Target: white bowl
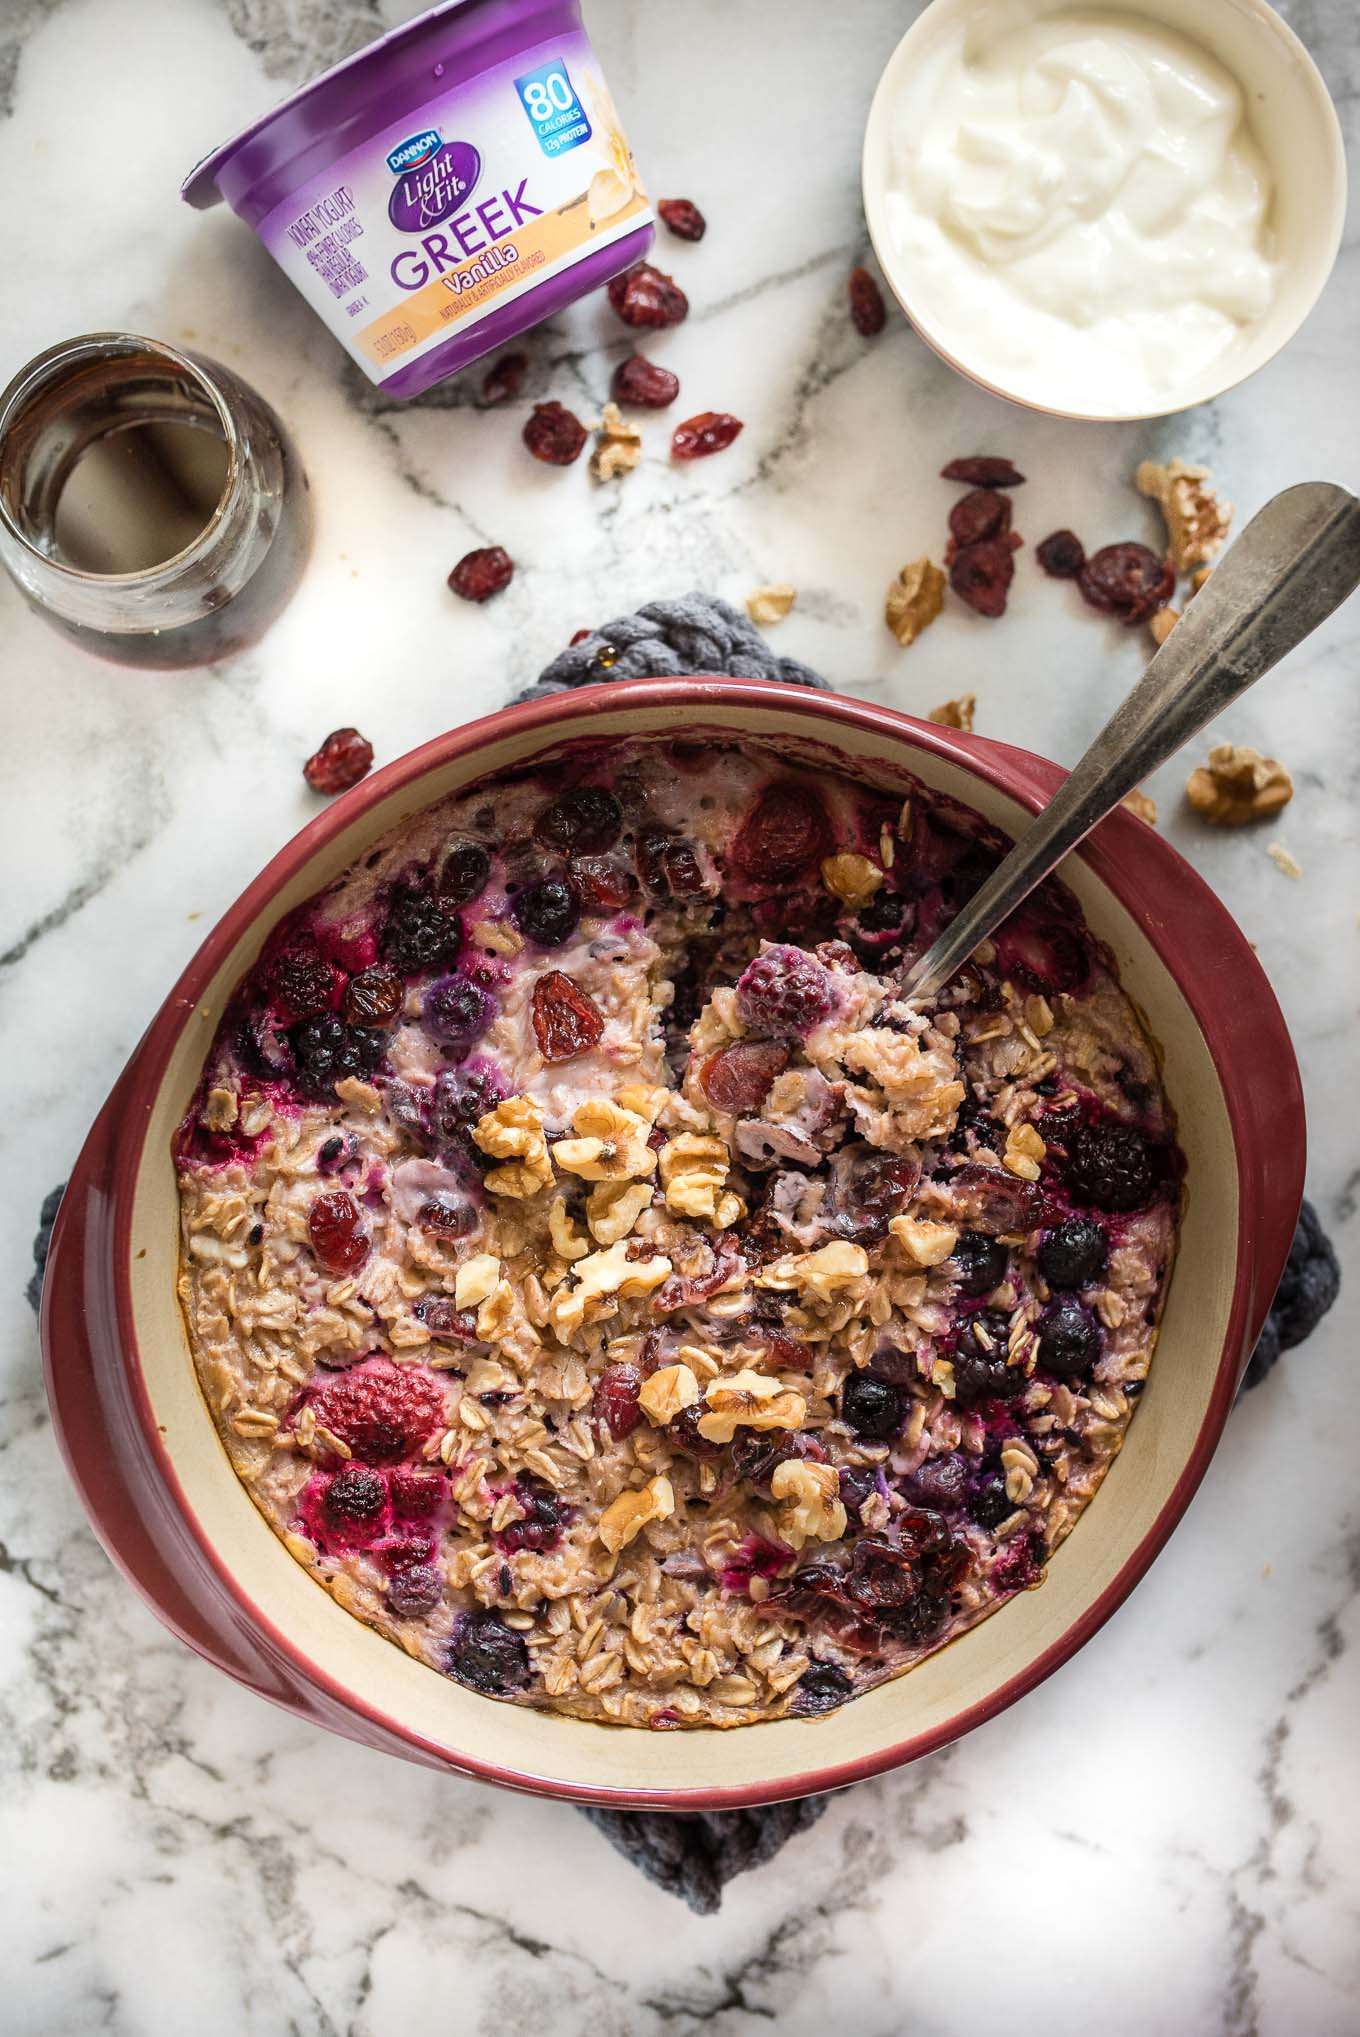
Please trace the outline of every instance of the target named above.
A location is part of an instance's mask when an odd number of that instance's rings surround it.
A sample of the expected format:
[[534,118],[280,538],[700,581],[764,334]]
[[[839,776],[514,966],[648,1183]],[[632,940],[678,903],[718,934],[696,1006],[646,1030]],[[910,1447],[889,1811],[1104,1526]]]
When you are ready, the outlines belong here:
[[1046,401],[1008,387],[980,364],[974,333],[932,301],[929,291],[894,244],[886,200],[893,155],[892,118],[915,70],[949,37],[978,15],[995,15],[999,28],[1097,3],[1083,0],[932,0],[896,47],[880,79],[866,124],[862,163],[863,200],[874,251],[889,286],[916,330],[950,365],[981,386],[1029,409],[1055,415],[1112,421],[1171,414],[1219,395],[1262,367],[1291,339],[1321,294],[1336,258],[1346,213],[1346,166],[1339,122],[1325,83],[1302,42],[1265,0],[1118,0],[1107,10],[1160,22],[1204,48],[1239,82],[1249,123],[1274,178],[1273,224],[1284,263],[1277,292],[1267,315],[1156,409],[1131,409],[1115,387],[1099,409],[1071,407],[1057,383]]

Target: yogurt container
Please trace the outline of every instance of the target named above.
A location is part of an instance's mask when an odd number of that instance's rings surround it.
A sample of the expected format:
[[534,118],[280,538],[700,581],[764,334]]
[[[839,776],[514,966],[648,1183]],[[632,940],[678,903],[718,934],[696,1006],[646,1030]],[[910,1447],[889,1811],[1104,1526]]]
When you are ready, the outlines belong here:
[[182,186],[184,200],[201,209],[224,200],[247,223],[372,382],[397,399],[411,398],[634,265],[652,244],[652,212],[575,0],[446,0],[335,66],[204,159]]

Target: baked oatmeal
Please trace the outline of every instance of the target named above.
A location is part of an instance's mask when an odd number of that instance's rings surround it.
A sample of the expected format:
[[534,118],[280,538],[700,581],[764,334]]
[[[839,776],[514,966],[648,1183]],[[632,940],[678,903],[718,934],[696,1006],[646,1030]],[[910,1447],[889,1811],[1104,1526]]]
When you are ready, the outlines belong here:
[[899,975],[983,878],[1005,845],[976,816],[900,779],[881,789],[758,748],[661,741],[566,747],[551,763],[481,783],[423,813],[274,931],[221,1025],[177,1146],[183,1225],[182,1300],[201,1383],[239,1477],[288,1549],[345,1608],[438,1672],[490,1696],[632,1726],[732,1725],[826,1711],[918,1661],[1041,1578],[1119,1449],[1150,1364],[1176,1243],[1181,1165],[1154,1047],[1067,891],[1050,882],[924,1011],[897,998]]

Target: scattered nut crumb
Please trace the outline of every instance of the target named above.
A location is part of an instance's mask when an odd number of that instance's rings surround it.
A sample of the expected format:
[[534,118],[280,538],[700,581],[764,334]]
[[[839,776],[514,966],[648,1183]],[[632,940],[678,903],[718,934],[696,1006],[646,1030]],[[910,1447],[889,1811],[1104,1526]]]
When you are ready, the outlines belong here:
[[942,611],[945,583],[945,574],[927,558],[921,558],[904,566],[888,588],[885,603],[885,621],[902,647],[909,647],[919,635]]
[[819,869],[824,887],[853,911],[857,911],[873,897],[884,883],[884,872],[866,857],[854,852],[845,852],[824,859]]
[[1281,844],[1273,843],[1269,845],[1267,853],[1280,871],[1289,878],[1298,879],[1303,875],[1302,867],[1289,851]]
[[591,472],[597,480],[606,481],[629,472],[637,466],[641,458],[642,442],[640,429],[624,419],[618,405],[611,401],[604,405],[597,433],[597,444],[590,461]]
[[759,587],[746,597],[746,610],[752,622],[765,626],[776,624],[786,616],[795,604],[796,590],[786,582]]
[[1202,818],[1214,824],[1239,825],[1273,815],[1286,805],[1293,796],[1292,782],[1286,769],[1275,759],[1266,757],[1252,748],[1221,744],[1210,751],[1206,766],[1192,771],[1185,790],[1190,805]]
[[1136,788],[1123,798],[1122,804],[1151,827],[1157,822],[1157,803],[1140,789]]
[[1232,505],[1216,500],[1208,469],[1175,460],[1165,465],[1147,461],[1138,465],[1134,481],[1139,492],[1159,503],[1167,525],[1169,556],[1177,571],[1183,572],[1202,565],[1217,554],[1227,537],[1232,517]]
[[1191,596],[1200,592],[1211,575],[1211,568],[1206,566],[1198,569],[1191,575],[1190,584]]
[[976,696],[967,692],[955,699],[943,703],[931,709],[927,718],[931,723],[967,732],[973,731]]
[[1159,647],[1166,641],[1180,618],[1180,614],[1178,610],[1168,605],[1156,610],[1148,620],[1148,630]]

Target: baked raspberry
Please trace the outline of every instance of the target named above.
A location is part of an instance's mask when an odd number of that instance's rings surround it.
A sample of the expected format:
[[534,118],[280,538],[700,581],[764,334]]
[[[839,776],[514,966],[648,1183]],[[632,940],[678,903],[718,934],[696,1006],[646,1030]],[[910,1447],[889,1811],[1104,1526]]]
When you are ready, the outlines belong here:
[[413,1454],[443,1423],[447,1392],[437,1377],[414,1365],[397,1366],[387,1359],[373,1359],[326,1383],[312,1398],[318,1422],[349,1447],[357,1461],[381,1465],[397,1462]]
[[824,811],[813,795],[800,784],[775,783],[764,790],[736,833],[729,854],[736,868],[755,882],[776,885],[798,877],[826,852],[829,833]]
[[386,1490],[382,1479],[374,1472],[360,1465],[349,1464],[331,1479],[325,1490],[323,1507],[326,1517],[343,1526],[374,1524],[381,1516],[386,1506]]
[[441,1570],[429,1563],[415,1563],[396,1571],[390,1579],[386,1593],[386,1604],[397,1618],[418,1618],[428,1613],[442,1600],[444,1593],[444,1576]]
[[751,1031],[775,1038],[801,1038],[826,1021],[837,1008],[841,997],[832,974],[803,949],[786,945],[769,945],[747,967],[738,981],[735,1000],[738,1016]]

